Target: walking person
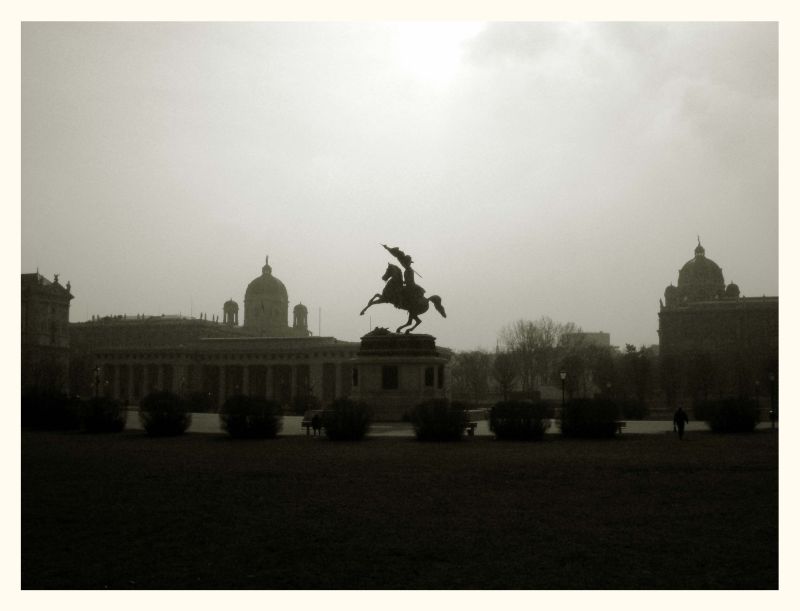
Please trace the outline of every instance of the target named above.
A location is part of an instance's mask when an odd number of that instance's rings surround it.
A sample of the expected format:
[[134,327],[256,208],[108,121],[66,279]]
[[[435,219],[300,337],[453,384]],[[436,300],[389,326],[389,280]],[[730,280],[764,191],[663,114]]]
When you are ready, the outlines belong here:
[[676,430],[680,439],[683,438],[685,426],[689,420],[687,415],[683,409],[680,407],[674,412],[673,423],[673,430]]

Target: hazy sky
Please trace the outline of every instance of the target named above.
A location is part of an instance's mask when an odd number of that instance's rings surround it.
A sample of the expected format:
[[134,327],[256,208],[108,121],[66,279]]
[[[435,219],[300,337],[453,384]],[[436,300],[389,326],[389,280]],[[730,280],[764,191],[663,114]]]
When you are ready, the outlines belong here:
[[403,313],[387,305],[373,307],[364,318],[358,312],[383,283],[380,279],[390,259],[381,242],[410,252],[428,294],[441,294],[449,318],[430,311],[417,331],[436,335],[440,344],[457,349],[493,348],[498,330],[515,319],[547,317],[610,334],[614,345],[657,343],[659,300],[701,238],[707,253],[746,296],[778,295],[778,29],[775,23],[668,24],[512,23],[395,24],[389,23],[240,24],[28,23],[22,27],[22,272],[38,271],[72,283],[72,322],[106,314],[219,314],[226,299],[239,301],[269,255],[274,274],[286,284],[292,308],[299,300],[309,307],[309,325],[316,335],[321,307],[323,334],[354,341],[372,325],[395,327],[406,321]]

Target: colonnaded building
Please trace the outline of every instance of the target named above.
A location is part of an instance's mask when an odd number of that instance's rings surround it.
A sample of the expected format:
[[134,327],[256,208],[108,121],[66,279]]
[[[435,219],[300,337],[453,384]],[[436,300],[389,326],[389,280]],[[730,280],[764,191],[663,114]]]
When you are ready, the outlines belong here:
[[324,402],[349,394],[352,376],[348,361],[356,356],[361,344],[328,337],[313,337],[307,326],[307,307],[300,303],[294,307],[290,326],[288,292],[283,282],[274,276],[268,256],[260,275],[250,282],[245,290],[243,323],[239,323],[239,304],[231,298],[222,305],[222,318],[170,316],[107,316],[69,325],[72,360],[71,391],[80,395],[95,392],[91,385],[99,384],[99,393],[134,404],[153,390],[167,390],[187,395],[202,393],[212,406],[220,406],[228,396],[241,393],[276,399],[286,404],[312,395]]
[[[97,317],[82,323],[68,323],[71,284],[61,287],[57,275],[52,283],[38,274],[22,274],[23,296],[23,388],[41,385],[30,376],[41,375],[42,363],[49,363],[48,376],[53,379],[53,362],[57,362],[60,374],[55,387],[82,396],[101,394],[134,405],[153,390],[167,390],[202,400],[212,409],[220,406],[230,395],[245,394],[275,399],[286,405],[303,405],[311,396],[323,403],[367,391],[358,387],[361,369],[362,385],[371,379],[369,373],[377,358],[359,342],[342,341],[332,337],[314,337],[308,329],[308,310],[301,302],[293,308],[290,326],[288,292],[283,282],[273,275],[268,256],[259,276],[250,282],[245,290],[243,322],[239,324],[239,304],[231,298],[222,305],[222,318],[171,316],[121,315]],[[385,390],[412,405],[423,399],[448,393],[450,349],[436,348],[424,358],[419,355],[400,355],[400,361],[381,365],[387,380]],[[392,384],[392,371],[398,380]]]
[[747,397],[776,396],[778,367],[779,327],[779,303],[778,296],[742,297],[738,286],[732,282],[726,285],[721,267],[705,256],[705,250],[699,240],[693,258],[685,263],[679,271],[677,287],[671,284],[666,288],[659,312],[659,347],[663,387],[668,390],[667,402],[673,404],[682,397],[698,399],[737,395]]

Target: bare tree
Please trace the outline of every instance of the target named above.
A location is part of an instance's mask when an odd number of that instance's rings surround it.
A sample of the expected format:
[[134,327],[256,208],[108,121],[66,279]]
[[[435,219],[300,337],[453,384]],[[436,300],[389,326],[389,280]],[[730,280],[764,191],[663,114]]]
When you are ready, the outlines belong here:
[[651,351],[643,346],[638,350],[632,344],[626,344],[626,349],[622,357],[622,370],[627,394],[632,394],[639,402],[646,402],[652,391],[654,362],[655,358]]
[[482,350],[455,353],[452,366],[452,384],[454,393],[467,397],[470,402],[477,404],[488,395],[489,377],[491,366],[491,358],[489,354]]
[[514,355],[509,352],[503,351],[498,351],[494,356],[492,366],[491,375],[498,388],[501,392],[503,396],[503,400],[508,400],[511,392],[517,380],[517,368]]
[[573,323],[557,323],[546,315],[535,321],[519,320],[503,328],[500,333],[500,339],[514,358],[523,392],[534,391],[541,383],[547,383],[552,379],[556,364],[559,360],[560,344],[564,334],[579,332],[579,328]]

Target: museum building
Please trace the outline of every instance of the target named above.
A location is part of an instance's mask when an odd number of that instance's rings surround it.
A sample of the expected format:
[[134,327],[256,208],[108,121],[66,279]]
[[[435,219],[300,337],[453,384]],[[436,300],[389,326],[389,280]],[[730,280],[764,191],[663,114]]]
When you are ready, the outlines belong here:
[[288,320],[289,300],[285,284],[273,275],[268,257],[260,275],[250,282],[245,291],[243,325],[239,325],[239,306],[232,298],[224,303],[222,320],[176,316],[107,316],[68,325],[72,360],[71,391],[78,394],[98,393],[133,404],[154,390],[167,390],[185,395],[203,393],[213,406],[219,406],[231,395],[241,393],[276,399],[287,405],[299,397],[312,395],[325,402],[349,393],[352,375],[347,361],[355,357],[360,344],[329,337],[313,337],[307,327],[307,307],[300,303],[294,307],[291,327]]
[[679,271],[677,287],[671,284],[666,288],[659,312],[659,350],[663,381],[675,393],[667,400],[671,402],[686,396],[696,399],[737,395],[752,397],[774,393],[778,370],[779,318],[778,296],[742,297],[738,286],[733,283],[725,284],[722,269],[712,260],[706,257],[705,250],[699,240],[693,258],[685,263]]
[[[222,320],[176,316],[107,316],[69,325],[71,393],[86,396],[97,393],[134,405],[153,390],[168,390],[186,396],[200,394],[213,409],[235,393],[275,399],[287,406],[311,396],[326,404],[337,398],[351,396],[354,385],[358,391],[360,369],[362,385],[370,381],[369,357],[365,362],[362,343],[344,341],[331,337],[314,337],[307,327],[307,308],[300,303],[293,308],[291,327],[288,320],[289,300],[285,284],[273,275],[267,258],[261,274],[248,284],[245,292],[243,325],[239,325],[239,306],[232,298],[224,303]],[[424,366],[416,354],[412,360],[420,375],[410,371],[406,356],[396,362],[383,364],[385,372],[400,371],[401,388],[387,386],[386,390],[404,394],[410,405],[429,396],[439,396],[449,391],[445,366],[453,353],[445,348],[426,356]],[[395,411],[383,418],[396,417]]]

